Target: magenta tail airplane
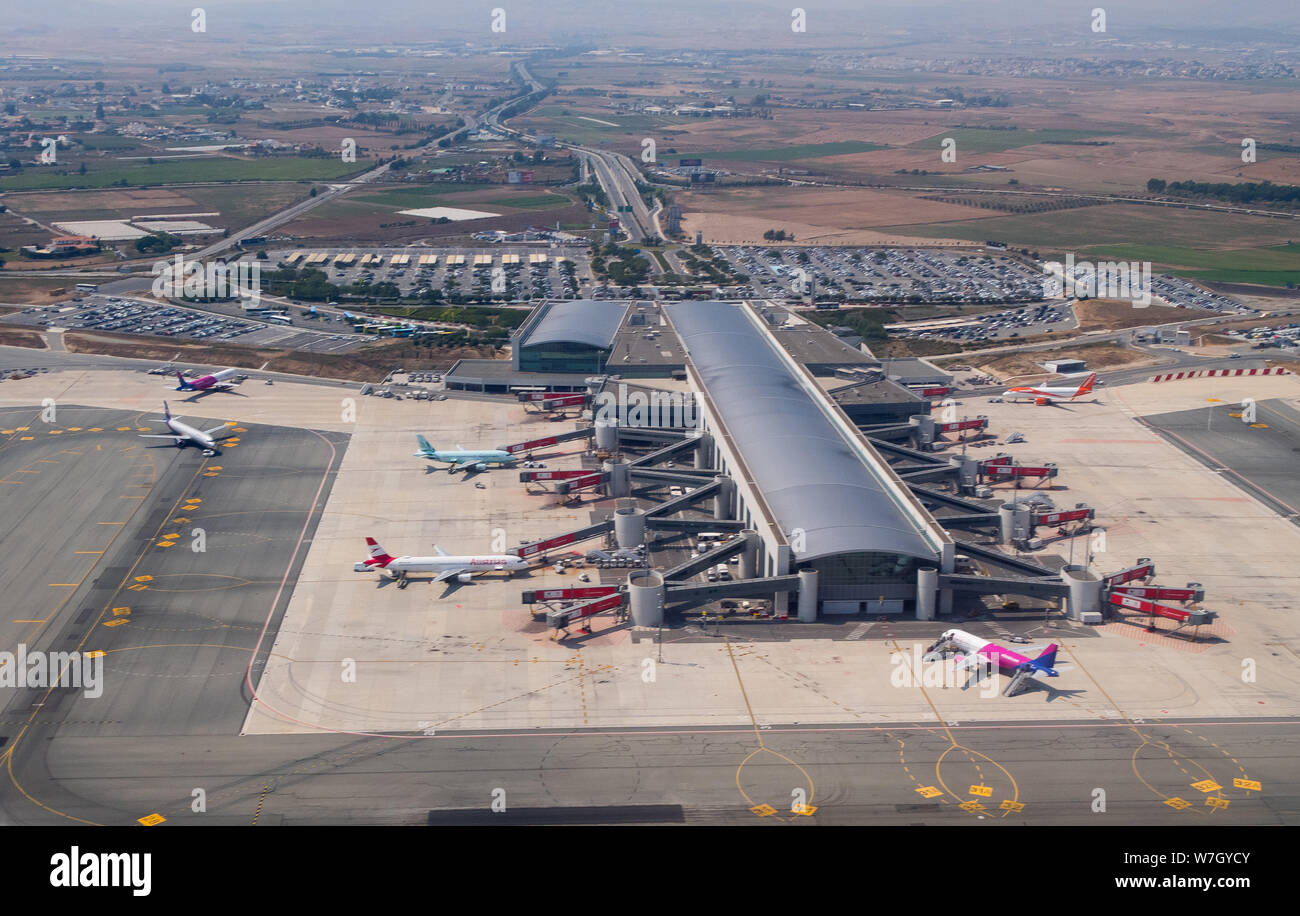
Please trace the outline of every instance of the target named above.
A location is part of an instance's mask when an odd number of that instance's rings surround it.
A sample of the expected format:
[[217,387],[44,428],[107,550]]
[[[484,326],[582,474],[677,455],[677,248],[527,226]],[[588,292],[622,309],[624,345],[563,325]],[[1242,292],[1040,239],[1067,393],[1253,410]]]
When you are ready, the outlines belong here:
[[237,369],[229,368],[216,373],[189,380],[185,379],[178,370],[177,375],[179,384],[176,390],[183,391],[228,390],[238,383],[225,381],[237,373]]
[[1003,696],[1014,696],[1026,687],[1030,678],[1037,679],[1058,676],[1061,670],[1068,670],[1068,666],[1061,668],[1055,668],[1058,645],[1054,643],[1049,645],[1036,657],[1032,659],[959,629],[951,629],[944,632],[928,650],[925,659],[931,660],[940,656],[946,648],[957,650],[958,669],[972,668],[984,663],[996,666],[999,672],[1011,675],[1011,681],[1003,692]]

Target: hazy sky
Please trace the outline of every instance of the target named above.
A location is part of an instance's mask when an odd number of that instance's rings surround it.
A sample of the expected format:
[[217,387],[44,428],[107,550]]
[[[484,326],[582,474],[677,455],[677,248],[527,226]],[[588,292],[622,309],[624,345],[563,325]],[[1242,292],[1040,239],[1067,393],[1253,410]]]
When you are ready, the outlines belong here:
[[[796,3],[807,12],[807,32],[797,38],[813,47],[878,44],[890,37],[960,36],[967,39],[999,41],[1087,33],[1093,7],[1106,9],[1108,36],[1121,41],[1141,41],[1178,33],[1216,46],[1259,29],[1259,37],[1279,40],[1300,33],[1300,2],[1279,0],[1226,3],[1221,0],[843,0],[495,0],[460,2],[437,0],[76,0],[75,5],[11,2],[0,20],[0,54],[23,53],[22,35],[69,36],[69,51],[84,53],[94,48],[93,34],[147,38],[189,29],[191,8],[204,8],[210,36],[232,39],[244,34],[298,43],[407,43],[456,41],[522,43],[558,40],[627,45],[681,42],[682,46],[705,47],[711,38],[732,47],[739,43],[787,45],[796,39],[789,26]],[[494,35],[489,28],[494,7],[506,10],[506,35]]]

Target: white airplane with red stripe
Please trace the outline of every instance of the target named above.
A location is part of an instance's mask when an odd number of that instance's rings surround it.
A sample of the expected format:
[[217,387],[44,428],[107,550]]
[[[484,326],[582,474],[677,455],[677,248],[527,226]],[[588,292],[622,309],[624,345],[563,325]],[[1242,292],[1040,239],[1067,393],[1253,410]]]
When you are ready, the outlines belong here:
[[387,554],[374,538],[366,537],[370,559],[354,564],[354,571],[359,572],[375,571],[399,581],[399,588],[405,588],[408,573],[436,572],[435,582],[440,582],[456,577],[459,582],[468,583],[478,573],[490,570],[514,572],[528,568],[528,561],[516,555],[470,555],[458,556],[450,555],[435,544],[436,555],[423,557],[405,556],[394,557]]
[[1071,400],[1089,393],[1093,391],[1096,381],[1096,373],[1094,372],[1076,386],[1020,386],[1011,388],[1004,392],[1002,396],[1004,400],[1016,400],[1028,398],[1033,398],[1037,404],[1041,406],[1051,404],[1054,399]]

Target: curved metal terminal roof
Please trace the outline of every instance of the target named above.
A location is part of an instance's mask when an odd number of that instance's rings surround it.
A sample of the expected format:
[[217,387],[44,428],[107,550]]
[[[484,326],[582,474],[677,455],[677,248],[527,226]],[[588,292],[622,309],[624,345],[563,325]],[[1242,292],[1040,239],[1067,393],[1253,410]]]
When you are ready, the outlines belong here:
[[628,301],[573,300],[550,303],[519,345],[525,347],[557,343],[572,343],[607,349],[612,348],[616,334],[630,306]]
[[789,537],[796,528],[806,532],[804,550],[794,552],[799,562],[847,552],[880,551],[936,560],[938,553],[888,488],[893,473],[881,462],[866,461],[831,420],[824,405],[801,384],[794,371],[773,348],[778,345],[757,327],[740,305],[720,302],[689,302],[664,306],[726,431],[775,518],[773,522]]

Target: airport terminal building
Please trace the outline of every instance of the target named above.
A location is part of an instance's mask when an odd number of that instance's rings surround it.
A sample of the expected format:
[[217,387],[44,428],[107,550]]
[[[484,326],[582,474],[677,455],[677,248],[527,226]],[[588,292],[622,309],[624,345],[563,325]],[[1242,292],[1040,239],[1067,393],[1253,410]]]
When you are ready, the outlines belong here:
[[713,464],[734,482],[733,516],[758,533],[762,542],[761,576],[781,576],[808,569],[818,572],[818,609],[800,608],[804,620],[816,614],[897,613],[910,609],[916,598],[919,568],[952,571],[955,543],[816,381],[777,341],[768,322],[749,304],[722,302],[686,302],[663,307],[686,350],[688,379],[699,394],[700,424],[713,451]]

